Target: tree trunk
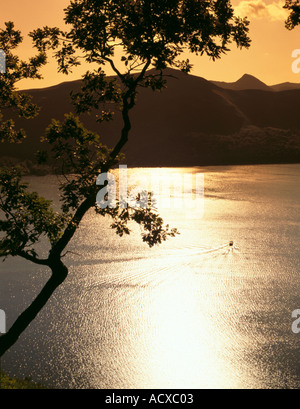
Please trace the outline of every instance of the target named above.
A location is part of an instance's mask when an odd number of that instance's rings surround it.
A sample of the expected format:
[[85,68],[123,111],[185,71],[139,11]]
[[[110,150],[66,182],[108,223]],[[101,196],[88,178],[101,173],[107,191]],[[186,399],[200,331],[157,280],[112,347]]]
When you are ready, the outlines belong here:
[[31,323],[39,313],[45,305],[57,288],[63,283],[66,278],[68,274],[68,268],[64,265],[60,259],[50,262],[49,267],[51,268],[52,274],[50,278],[45,285],[39,294],[32,303],[17,319],[8,332],[0,337],[0,357],[4,355],[7,350],[16,343],[20,336],[23,332]]

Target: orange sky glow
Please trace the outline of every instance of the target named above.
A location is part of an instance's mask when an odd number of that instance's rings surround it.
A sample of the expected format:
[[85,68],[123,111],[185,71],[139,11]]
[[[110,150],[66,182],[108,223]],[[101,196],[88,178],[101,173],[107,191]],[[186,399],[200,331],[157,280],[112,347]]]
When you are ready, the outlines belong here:
[[[285,28],[284,23],[286,16],[286,12],[282,7],[284,0],[231,0],[237,15],[242,17],[247,16],[251,22],[250,29],[250,36],[252,40],[252,44],[249,50],[238,50],[233,44],[231,51],[220,60],[214,62],[205,57],[186,55],[194,65],[192,74],[211,80],[232,82],[237,80],[245,73],[253,75],[269,85],[277,84],[285,81],[300,83],[300,74],[295,74],[292,70],[293,59],[292,54],[293,50],[300,49],[300,27],[290,31]],[[64,8],[69,4],[69,0],[26,0],[12,0],[8,1],[1,0],[0,26],[3,27],[5,21],[13,21],[17,29],[21,30],[25,40],[19,51],[19,55],[25,59],[33,55],[34,51],[30,39],[26,37],[31,30],[44,26],[63,26]],[[90,67],[84,66],[75,69],[73,73],[69,75],[58,74],[55,61],[50,60],[48,65],[43,69],[43,80],[27,80],[19,83],[19,89],[40,88],[55,85],[62,82],[78,79]]]

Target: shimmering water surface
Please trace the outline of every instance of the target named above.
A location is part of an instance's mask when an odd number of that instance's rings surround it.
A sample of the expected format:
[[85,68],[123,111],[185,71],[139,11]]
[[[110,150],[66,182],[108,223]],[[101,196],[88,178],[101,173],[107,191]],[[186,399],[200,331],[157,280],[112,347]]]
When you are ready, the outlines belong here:
[[[109,227],[111,221],[89,213],[73,241],[65,260],[70,269],[69,276],[19,341],[1,360],[2,367],[12,375],[27,376],[56,388],[194,388],[298,388],[300,384],[300,336],[292,332],[292,311],[300,308],[300,229],[300,165],[251,166],[175,169],[133,169],[128,173],[146,177],[162,174],[166,181],[174,173],[204,173],[205,187],[204,214],[186,209],[162,209],[161,213],[166,223],[178,228],[182,234],[151,250],[141,241],[139,229],[133,226],[130,237],[118,238]],[[36,295],[48,278],[48,271],[19,259],[9,259],[0,265],[0,308],[6,311],[9,326]],[[30,177],[31,185],[48,198],[55,199],[57,195],[56,178],[52,177]],[[233,248],[227,245],[231,240],[235,242]]]

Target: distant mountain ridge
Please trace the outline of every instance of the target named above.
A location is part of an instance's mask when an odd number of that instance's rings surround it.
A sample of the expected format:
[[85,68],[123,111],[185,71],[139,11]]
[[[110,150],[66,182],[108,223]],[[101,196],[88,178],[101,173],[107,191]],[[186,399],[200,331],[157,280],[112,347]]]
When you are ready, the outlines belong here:
[[[168,69],[167,88],[160,93],[144,88],[139,89],[137,104],[131,112],[132,128],[129,141],[124,150],[127,166],[190,166],[257,163],[273,163],[300,162],[300,117],[299,113],[300,89],[274,90],[254,77],[247,74],[234,84],[235,89],[192,75],[188,75],[176,70]],[[40,139],[53,118],[63,120],[64,114],[74,111],[69,98],[70,90],[80,90],[81,79],[56,85],[48,88],[23,91],[33,96],[33,100],[41,107],[40,115],[32,120],[26,120],[15,117],[17,126],[27,130],[28,138],[21,145],[2,144],[0,157],[13,157],[23,161],[33,160],[36,149],[44,149]],[[120,112],[116,111],[113,122],[101,124],[97,123],[94,116],[82,115],[81,119],[87,128],[99,133],[104,144],[112,147],[118,141],[122,124]]]
[[299,83],[295,83],[285,82],[283,83],[271,86],[271,88],[275,91],[282,91],[287,90],[300,89],[300,85]]
[[238,90],[257,89],[261,90],[270,91],[273,89],[255,77],[251,75],[247,74],[244,74],[238,81],[229,83],[225,82],[221,82],[213,81],[211,82],[218,86],[225,89]]
[[294,83],[286,82],[269,86],[252,75],[248,74],[244,74],[242,77],[235,82],[211,81],[214,84],[224,89],[239,90],[256,89],[268,91],[282,91],[296,89],[300,89],[300,83]]

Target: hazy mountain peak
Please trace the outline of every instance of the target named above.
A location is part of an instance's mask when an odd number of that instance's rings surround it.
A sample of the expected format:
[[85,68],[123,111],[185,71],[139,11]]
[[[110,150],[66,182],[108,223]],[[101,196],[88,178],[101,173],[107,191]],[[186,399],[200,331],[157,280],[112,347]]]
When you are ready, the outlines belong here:
[[273,89],[252,75],[246,73],[239,79],[235,82],[210,81],[214,84],[220,87],[225,89],[238,90],[249,90],[249,89],[269,91],[273,91]]
[[235,84],[236,88],[234,89],[255,89],[266,90],[270,90],[270,88],[264,83],[257,78],[252,75],[248,74],[244,74]]

